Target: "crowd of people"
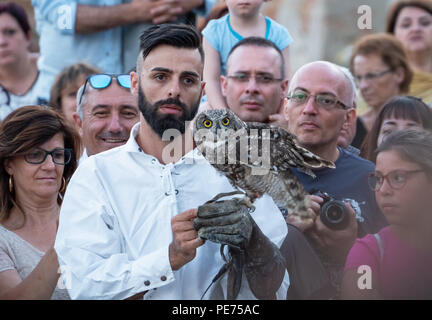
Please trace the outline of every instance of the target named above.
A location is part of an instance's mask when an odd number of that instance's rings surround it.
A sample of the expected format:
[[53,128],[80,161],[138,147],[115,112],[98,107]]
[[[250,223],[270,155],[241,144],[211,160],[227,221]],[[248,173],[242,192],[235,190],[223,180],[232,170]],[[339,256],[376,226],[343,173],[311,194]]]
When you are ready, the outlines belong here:
[[[412,299],[432,299],[432,216],[427,202],[432,190],[432,0],[397,0],[388,11],[386,32],[361,37],[354,45],[348,68],[326,61],[312,61],[291,72],[288,49],[296,42],[285,27],[260,12],[264,0],[226,0],[220,8],[215,0],[73,1],[32,0],[38,30],[40,53],[29,53],[31,28],[25,10],[14,2],[0,3],[0,261],[0,299]],[[301,147],[334,164],[335,168],[311,169],[314,177],[295,167],[289,169],[308,192],[307,209],[313,219],[297,220],[292,212],[277,206],[267,194],[253,203],[255,209],[241,215],[240,222],[225,215],[245,207],[231,195],[237,190],[194,149],[192,125],[197,114],[204,110],[229,108],[244,122],[257,122],[289,131]],[[330,224],[323,219],[326,205],[337,202],[345,220]],[[225,245],[203,239],[195,222],[198,216]],[[196,15],[211,16],[199,32],[195,26]],[[200,213],[207,210],[212,213],[204,221]],[[231,196],[230,200],[219,200],[219,195]]]

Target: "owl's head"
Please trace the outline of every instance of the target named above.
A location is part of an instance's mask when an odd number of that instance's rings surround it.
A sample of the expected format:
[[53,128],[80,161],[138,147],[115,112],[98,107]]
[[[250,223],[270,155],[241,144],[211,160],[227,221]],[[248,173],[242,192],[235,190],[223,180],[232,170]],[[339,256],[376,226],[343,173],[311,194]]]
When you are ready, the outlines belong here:
[[234,130],[238,130],[246,127],[245,123],[236,116],[231,110],[227,109],[217,109],[213,110],[206,110],[201,113],[196,117],[195,124],[195,130],[206,129],[211,131],[215,134],[218,132],[229,129]]

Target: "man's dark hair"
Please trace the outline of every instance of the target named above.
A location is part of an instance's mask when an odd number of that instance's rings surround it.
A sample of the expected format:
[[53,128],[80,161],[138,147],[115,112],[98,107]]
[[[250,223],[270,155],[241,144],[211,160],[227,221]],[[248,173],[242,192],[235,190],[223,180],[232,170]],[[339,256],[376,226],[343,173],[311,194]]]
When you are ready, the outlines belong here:
[[273,42],[264,38],[260,37],[247,37],[236,43],[230,51],[228,55],[227,60],[228,61],[233,52],[239,47],[244,46],[257,46],[261,47],[272,48],[276,50],[280,56],[281,60],[281,78],[285,79],[285,61],[282,52],[277,45]]
[[201,43],[200,37],[195,27],[183,24],[163,24],[159,25],[155,25],[143,31],[140,37],[140,53],[144,59],[148,56],[153,49],[158,46],[163,44],[173,46],[179,48],[194,49],[198,49],[201,56],[201,61],[204,62],[204,54]]

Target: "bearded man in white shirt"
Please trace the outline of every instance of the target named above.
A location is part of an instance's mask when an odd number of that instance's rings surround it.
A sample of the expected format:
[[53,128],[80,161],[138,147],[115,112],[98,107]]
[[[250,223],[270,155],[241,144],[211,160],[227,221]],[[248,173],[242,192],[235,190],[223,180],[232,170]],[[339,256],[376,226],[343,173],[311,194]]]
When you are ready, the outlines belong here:
[[[201,239],[192,225],[197,215],[197,208],[220,193],[233,191],[231,184],[193,149],[190,131],[184,122],[192,120],[197,112],[204,84],[201,80],[204,59],[198,33],[192,27],[166,24],[150,27],[140,38],[141,49],[137,61],[137,72],[131,72],[131,90],[139,98],[140,122],[133,127],[130,138],[125,145],[91,157],[79,167],[69,184],[61,210],[59,227],[55,246],[64,274],[66,286],[72,299],[121,299],[143,295],[145,299],[222,299],[227,298],[227,273],[212,285],[213,279],[224,264],[219,244]],[[245,268],[236,299],[272,298],[285,299],[289,283],[288,275],[275,245],[280,246],[287,233],[287,227],[279,210],[269,197],[264,196],[254,203],[256,210],[251,213],[254,223],[252,235],[245,247]],[[173,139],[166,139],[167,132],[179,132]],[[174,155],[166,150],[174,144]],[[254,237],[260,233],[260,246]]]

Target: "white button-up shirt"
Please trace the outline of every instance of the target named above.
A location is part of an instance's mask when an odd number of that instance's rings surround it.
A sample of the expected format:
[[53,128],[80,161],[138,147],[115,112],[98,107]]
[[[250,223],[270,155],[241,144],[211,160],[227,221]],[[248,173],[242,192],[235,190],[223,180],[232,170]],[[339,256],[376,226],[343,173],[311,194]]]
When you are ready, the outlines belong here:
[[[171,217],[192,208],[196,208],[220,193],[234,191],[226,178],[221,175],[194,150],[190,152],[177,162],[163,165],[155,157],[143,153],[136,141],[140,123],[133,127],[129,141],[124,145],[90,157],[80,165],[69,183],[60,214],[60,222],[55,245],[66,286],[72,299],[122,299],[147,290],[144,299],[199,299],[224,263],[220,254],[220,245],[209,241],[197,249],[195,258],[177,271],[171,269],[168,249],[172,240]],[[264,233],[279,247],[287,233],[287,227],[281,213],[270,197],[265,196],[255,202],[256,209],[251,215]],[[239,299],[254,299],[244,276]],[[285,299],[289,281],[287,272],[278,293],[278,299]],[[219,284],[226,296],[226,274]]]

